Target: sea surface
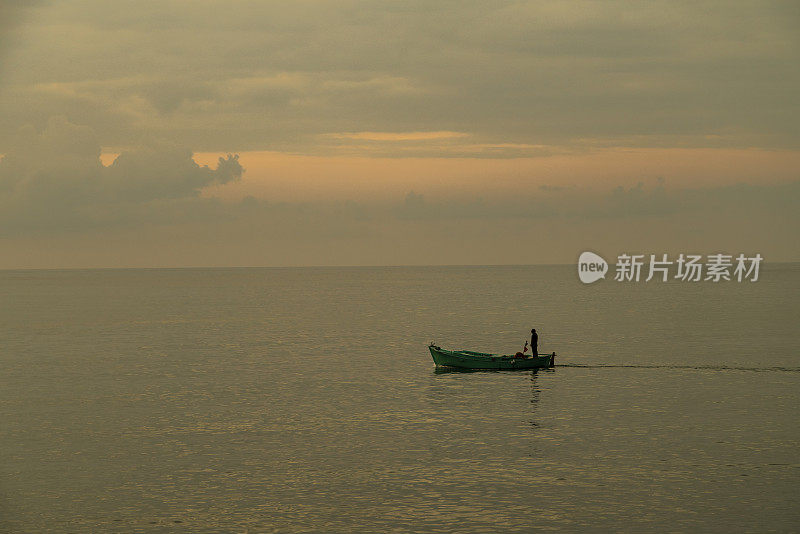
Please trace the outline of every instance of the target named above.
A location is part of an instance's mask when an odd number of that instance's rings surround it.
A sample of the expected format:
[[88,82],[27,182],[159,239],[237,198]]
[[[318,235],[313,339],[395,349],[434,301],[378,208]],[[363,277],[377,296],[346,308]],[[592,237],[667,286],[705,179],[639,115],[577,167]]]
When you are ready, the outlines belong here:
[[[0,532],[529,532],[533,530],[659,532],[796,532],[800,530],[800,264],[766,264],[758,282],[580,283],[572,266],[0,271]],[[443,347],[511,353],[521,350],[532,326],[540,332],[540,352],[557,352],[555,368],[541,371],[437,372],[426,347],[432,340]]]

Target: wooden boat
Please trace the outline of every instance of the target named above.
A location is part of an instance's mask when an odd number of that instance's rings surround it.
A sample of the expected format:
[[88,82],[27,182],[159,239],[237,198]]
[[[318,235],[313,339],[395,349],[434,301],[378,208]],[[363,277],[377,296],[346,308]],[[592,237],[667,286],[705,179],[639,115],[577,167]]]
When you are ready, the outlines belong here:
[[429,349],[436,366],[466,369],[500,369],[507,370],[549,368],[554,366],[555,353],[544,355],[529,356],[522,358],[513,356],[492,354],[463,350],[449,351],[433,344],[429,344]]

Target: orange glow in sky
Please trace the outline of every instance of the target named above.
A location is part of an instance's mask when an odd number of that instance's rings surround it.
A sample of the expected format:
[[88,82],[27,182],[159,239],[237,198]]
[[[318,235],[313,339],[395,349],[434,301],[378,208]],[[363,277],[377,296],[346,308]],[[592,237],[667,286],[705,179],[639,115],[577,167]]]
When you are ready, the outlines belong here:
[[[329,157],[294,155],[268,151],[240,153],[240,160],[246,171],[241,182],[208,188],[205,194],[233,200],[251,195],[257,198],[285,201],[317,201],[329,199],[394,199],[411,191],[439,197],[486,196],[535,193],[541,186],[604,190],[621,185],[632,186],[640,182],[650,183],[662,176],[665,187],[701,188],[756,181],[762,184],[795,180],[800,166],[800,154],[792,151],[745,149],[682,149],[607,149],[590,152],[540,157],[496,159],[484,158],[396,158],[374,157]],[[215,166],[220,153],[197,153],[194,158],[201,165]],[[105,163],[114,157],[105,157]]]

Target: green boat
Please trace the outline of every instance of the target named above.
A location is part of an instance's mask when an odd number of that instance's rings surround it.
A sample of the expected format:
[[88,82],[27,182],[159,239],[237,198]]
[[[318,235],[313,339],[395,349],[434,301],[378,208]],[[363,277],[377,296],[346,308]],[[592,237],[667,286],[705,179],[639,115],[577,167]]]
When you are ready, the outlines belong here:
[[431,343],[428,348],[437,367],[448,367],[466,369],[516,370],[525,369],[550,368],[554,366],[555,353],[544,355],[521,357],[483,353],[464,350],[449,351]]

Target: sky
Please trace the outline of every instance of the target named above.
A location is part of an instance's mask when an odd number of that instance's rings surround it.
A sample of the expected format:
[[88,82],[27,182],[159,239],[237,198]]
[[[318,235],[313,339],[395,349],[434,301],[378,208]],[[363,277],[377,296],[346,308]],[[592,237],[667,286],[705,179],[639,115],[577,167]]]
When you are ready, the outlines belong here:
[[790,1],[648,2],[453,1],[207,0],[82,0],[40,1],[0,0],[0,268],[25,268],[573,263],[587,249],[611,258],[622,253],[760,253],[768,261],[800,261],[800,105],[800,5]]

